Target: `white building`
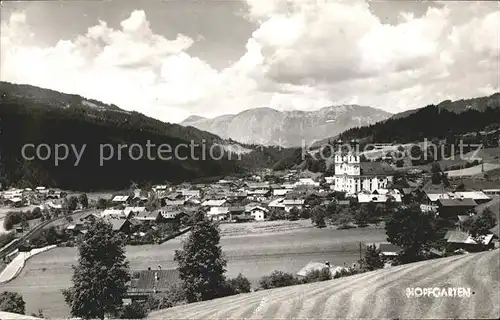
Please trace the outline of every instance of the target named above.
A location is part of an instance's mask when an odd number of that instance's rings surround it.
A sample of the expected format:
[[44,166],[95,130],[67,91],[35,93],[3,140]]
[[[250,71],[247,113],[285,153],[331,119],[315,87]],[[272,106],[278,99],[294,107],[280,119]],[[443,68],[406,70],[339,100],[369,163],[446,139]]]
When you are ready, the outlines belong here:
[[257,221],[261,221],[265,220],[267,214],[269,210],[263,207],[259,206],[253,206],[249,207],[246,207],[244,211],[249,212],[252,217]]
[[[352,153],[342,154],[343,155],[337,153],[334,158],[335,166],[335,176],[333,177],[334,185],[333,190],[350,194],[356,194],[361,191],[367,191],[371,193],[376,190],[381,189],[385,189],[392,180],[391,169],[386,163],[380,162],[365,162],[361,163],[358,155]],[[331,176],[324,179],[331,180]]]

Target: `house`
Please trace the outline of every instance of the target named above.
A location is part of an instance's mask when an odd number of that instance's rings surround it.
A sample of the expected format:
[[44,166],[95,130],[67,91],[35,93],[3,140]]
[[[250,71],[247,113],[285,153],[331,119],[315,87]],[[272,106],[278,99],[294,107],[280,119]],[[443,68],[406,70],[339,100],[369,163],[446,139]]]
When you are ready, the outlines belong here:
[[284,199],[282,202],[282,203],[284,205],[284,209],[287,213],[288,212],[293,208],[302,209],[305,201],[304,199]]
[[163,206],[181,206],[185,205],[186,202],[185,199],[179,199],[173,200],[165,199],[162,203]]
[[130,233],[131,227],[131,222],[127,219],[111,217],[112,216],[107,216],[104,220],[112,225],[112,230],[116,232],[122,232],[128,234]]
[[245,210],[245,207],[239,206],[235,206],[233,207],[229,207],[229,220],[239,222],[253,220],[253,218],[250,213]]
[[12,197],[14,198],[7,199],[6,198],[5,203],[10,204],[15,206],[22,205],[23,203],[23,199],[19,197]]
[[186,199],[192,197],[200,197],[200,190],[181,190],[181,195]]
[[455,218],[459,215],[466,215],[478,205],[473,199],[467,198],[458,198],[452,199],[440,198],[437,202],[439,216],[445,218]]
[[83,223],[77,223],[75,224],[70,224],[66,229],[67,231],[72,233],[75,236],[86,232],[85,227]]
[[492,198],[483,192],[481,191],[469,191],[465,192],[455,192],[455,198],[467,198],[472,199],[478,204],[482,204],[488,202],[492,200]]
[[285,196],[287,193],[291,191],[291,189],[274,189],[273,192],[273,196]]
[[250,182],[246,182],[245,185],[248,189],[252,190],[259,189],[269,189],[269,183],[267,182],[253,182],[255,183]]
[[163,207],[157,210],[156,210],[163,220],[174,220],[179,217],[182,213],[182,212],[179,208],[173,207]]
[[21,189],[10,189],[8,190],[3,192],[2,195],[3,198],[8,200],[14,198],[22,198],[23,192],[23,190]]
[[207,215],[211,220],[220,221],[225,220],[228,218],[229,212],[229,207],[225,206],[226,207],[221,206],[217,207],[218,206],[212,206],[208,212],[207,211]]
[[37,193],[45,195],[48,194],[49,190],[48,188],[47,190],[47,188],[43,186],[38,186],[40,187],[36,187],[36,189],[35,189]]
[[124,219],[128,217],[129,216],[124,213],[124,210],[116,209],[106,209],[101,212],[101,218],[110,217],[120,218],[124,218]]
[[252,190],[248,191],[248,198],[254,201],[263,201],[267,199],[271,193],[271,191],[267,189],[259,189],[255,190]]
[[277,199],[273,199],[268,205],[269,208],[276,209],[284,209],[285,207],[286,206],[282,203],[285,198],[275,198]]
[[[466,232],[461,231],[457,230],[452,230],[445,233],[444,239],[447,240],[448,247],[451,251],[460,249],[465,250],[469,252],[481,251],[482,249],[480,245]],[[481,238],[482,244],[488,248],[493,248],[494,244],[493,239],[496,238],[494,234],[489,234]]]
[[[382,242],[378,243],[375,243],[375,247],[380,250],[381,254],[382,257],[387,258],[392,258],[398,255],[402,248],[391,243],[387,242]],[[368,243],[367,243],[366,245],[373,245]]]
[[159,211],[158,210],[152,211],[145,211],[147,210],[140,212],[134,216],[134,218],[136,221],[145,222],[156,222],[160,221],[162,217]]
[[131,279],[127,289],[126,298],[132,299],[132,301],[140,301],[146,300],[149,295],[165,292],[172,286],[181,283],[179,272],[177,269],[170,269],[162,270],[160,266],[158,270],[151,270],[151,267],[146,270],[136,270],[131,272]]
[[249,213],[253,218],[254,220],[259,221],[264,221],[266,218],[267,214],[269,211],[268,209],[261,206],[257,206],[253,205],[254,206],[247,206],[245,207],[245,211]]
[[118,195],[113,197],[112,202],[116,204],[126,204],[130,202],[131,198],[129,196],[123,195]]
[[478,204],[485,203],[491,201],[491,197],[480,191],[471,191],[467,192],[446,192],[436,193],[426,192],[424,203],[431,205],[437,205],[440,199],[472,199]]
[[124,208],[123,213],[124,217],[129,219],[145,211],[146,211],[146,207],[125,207],[125,210]]
[[315,182],[313,179],[309,178],[300,178],[298,182],[295,183],[294,187],[303,186],[308,186],[317,187],[321,184],[319,182]]
[[227,203],[225,199],[208,199],[210,200],[206,200],[200,205],[203,207],[220,207]]
[[493,196],[498,195],[496,196],[500,195],[500,189],[485,189],[484,188],[483,193],[489,196]]
[[357,198],[359,203],[362,204],[371,203],[369,202],[384,204],[390,199],[393,201],[397,203],[401,203],[402,201],[400,193],[374,194],[358,193]]

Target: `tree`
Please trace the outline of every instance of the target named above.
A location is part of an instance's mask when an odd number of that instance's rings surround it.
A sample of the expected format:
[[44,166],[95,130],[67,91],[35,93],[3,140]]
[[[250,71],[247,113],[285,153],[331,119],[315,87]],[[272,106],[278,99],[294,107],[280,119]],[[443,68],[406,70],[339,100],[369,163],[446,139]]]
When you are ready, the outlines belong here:
[[400,168],[404,167],[404,160],[402,159],[398,159],[397,161],[396,159],[395,165],[396,163],[396,167]]
[[88,230],[78,247],[79,255],[78,265],[73,267],[73,274],[72,278],[73,286],[63,291],[64,298],[70,309],[71,314],[75,317],[81,317],[85,319],[94,318],[104,319],[105,314],[115,314],[121,307],[123,298],[127,290],[126,284],[129,280],[128,263],[125,259],[125,249],[123,239],[114,233],[110,224],[100,220],[94,220],[88,226]]
[[303,219],[309,219],[311,216],[311,210],[308,208],[302,208],[300,211],[300,218]]
[[89,202],[87,194],[84,193],[80,195],[78,200],[80,204],[81,204],[84,209],[88,208],[89,206]]
[[432,184],[440,184],[442,180],[442,171],[439,163],[438,162],[434,162],[431,167],[431,171],[432,175],[431,180],[432,180]]
[[354,212],[353,217],[355,222],[358,227],[363,227],[367,226],[367,225],[370,215],[369,211],[368,206],[364,205],[359,208],[360,209],[355,209]]
[[20,314],[24,314],[25,312],[25,303],[21,294],[14,292],[5,291],[1,293],[0,294],[0,311],[10,312]]
[[381,256],[381,251],[374,245],[368,245],[364,255],[364,258],[360,260],[360,264],[362,269],[365,271],[372,271],[378,269],[380,269],[384,267],[384,263]]
[[78,206],[78,198],[74,196],[69,196],[71,197],[67,198],[66,199],[65,208],[66,206],[67,210],[72,211],[76,210]]
[[292,274],[283,272],[284,271],[279,271],[275,270],[269,276],[265,276],[260,279],[259,284],[262,289],[269,289],[294,285],[299,283],[298,279]]
[[170,308],[177,305],[183,304],[186,302],[186,298],[185,291],[182,285],[178,284],[174,284],[169,286],[161,296],[149,296],[146,302],[146,308],[148,311],[161,309]]
[[480,216],[476,216],[468,220],[464,223],[464,227],[470,234],[474,238],[477,243],[482,243],[482,238],[487,235],[491,233],[489,230],[494,227],[495,227],[496,223],[496,219],[493,213],[490,208],[486,208]]
[[311,212],[311,219],[312,223],[318,227],[318,228],[322,228],[326,226],[325,218],[326,214],[325,209],[321,206],[317,206],[313,208]]
[[325,267],[324,269],[318,270],[319,269],[310,270],[302,280],[303,283],[307,283],[323,281],[330,280],[332,279],[332,274],[329,268]]
[[332,201],[328,203],[327,207],[326,209],[330,216],[336,213],[337,213],[337,203],[336,199],[332,199]]
[[226,285],[227,285],[226,294],[227,295],[231,295],[243,293],[247,293],[251,291],[251,285],[249,280],[240,273],[236,278],[228,279]]
[[96,204],[97,209],[98,209],[102,210],[107,208],[108,202],[106,199],[100,198],[97,201],[97,206]]
[[288,220],[293,221],[298,220],[299,218],[300,212],[298,208],[296,207],[292,207],[288,214]]
[[146,317],[147,315],[147,311],[145,305],[134,300],[131,304],[125,305],[122,307],[119,313],[118,318],[123,319],[141,319]]
[[399,246],[403,249],[399,257],[401,263],[415,262],[421,259],[423,251],[429,247],[436,237],[436,232],[434,226],[434,218],[432,213],[423,213],[418,204],[408,206],[404,206],[394,211],[392,215],[386,223],[386,227],[387,240],[393,244]]
[[282,209],[276,208],[272,208],[269,213],[269,220],[273,221],[276,220],[281,220],[285,218],[286,212]]
[[183,287],[186,293],[186,298],[188,302],[208,300],[222,296],[225,283],[225,269],[227,262],[223,257],[221,248],[219,244],[220,236],[218,226],[206,219],[201,212],[198,212],[196,221],[187,240],[183,243],[183,250],[176,250],[174,260],[178,263],[180,276],[183,283]]
[[42,216],[42,212],[40,208],[41,207],[34,207],[32,211],[32,215],[34,218],[38,218]]
[[161,202],[160,200],[155,193],[152,193],[148,200],[147,201],[145,206],[148,211],[153,211],[159,209],[161,206]]

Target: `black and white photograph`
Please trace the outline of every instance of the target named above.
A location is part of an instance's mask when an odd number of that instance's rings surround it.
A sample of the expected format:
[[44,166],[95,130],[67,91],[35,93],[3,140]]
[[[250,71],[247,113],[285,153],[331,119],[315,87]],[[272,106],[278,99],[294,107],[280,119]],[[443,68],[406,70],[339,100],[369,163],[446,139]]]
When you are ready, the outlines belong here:
[[16,1],[0,0],[0,320],[49,319],[251,320],[320,319],[500,319],[500,1],[348,0],[48,0]]

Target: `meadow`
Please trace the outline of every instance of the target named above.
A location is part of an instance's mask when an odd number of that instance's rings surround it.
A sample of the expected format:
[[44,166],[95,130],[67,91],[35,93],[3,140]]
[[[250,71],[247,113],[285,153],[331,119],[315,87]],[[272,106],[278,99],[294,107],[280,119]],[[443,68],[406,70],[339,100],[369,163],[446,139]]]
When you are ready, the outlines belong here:
[[[353,319],[360,318],[375,319],[379,318],[398,319],[498,319],[500,315],[500,307],[498,303],[500,296],[500,270],[499,249],[494,251],[463,255],[415,263],[361,274],[334,280],[261,291],[191,304],[158,311],[151,313],[147,319],[293,319]],[[470,290],[470,296],[441,297],[425,296],[406,296],[407,288],[461,288]]]
[[[329,261],[333,265],[340,265],[356,262],[359,258],[359,242],[368,243],[384,241],[386,237],[384,229],[354,229],[344,230],[320,229],[309,227],[304,227],[280,232],[247,234],[240,232],[236,235],[222,237],[221,242],[222,248],[228,261],[227,270],[227,275],[231,277],[237,276],[240,272],[248,278],[255,287],[261,277],[268,274],[275,270],[279,270],[295,273],[310,261]],[[43,309],[44,315],[51,318],[59,318],[68,316],[68,309],[61,294],[61,289],[69,287],[72,271],[71,266],[77,262],[77,248],[57,248],[34,257],[28,261],[25,267],[18,277],[10,282],[1,286],[0,290],[16,291],[22,294],[27,305],[27,313],[35,312],[39,309]],[[175,250],[181,248],[182,244],[181,239],[174,239],[161,245],[127,246],[127,256],[132,270],[139,269],[156,268],[160,265],[164,269],[177,267],[173,258]],[[234,228],[240,228],[242,224],[233,224]],[[222,227],[226,230],[232,227]]]

